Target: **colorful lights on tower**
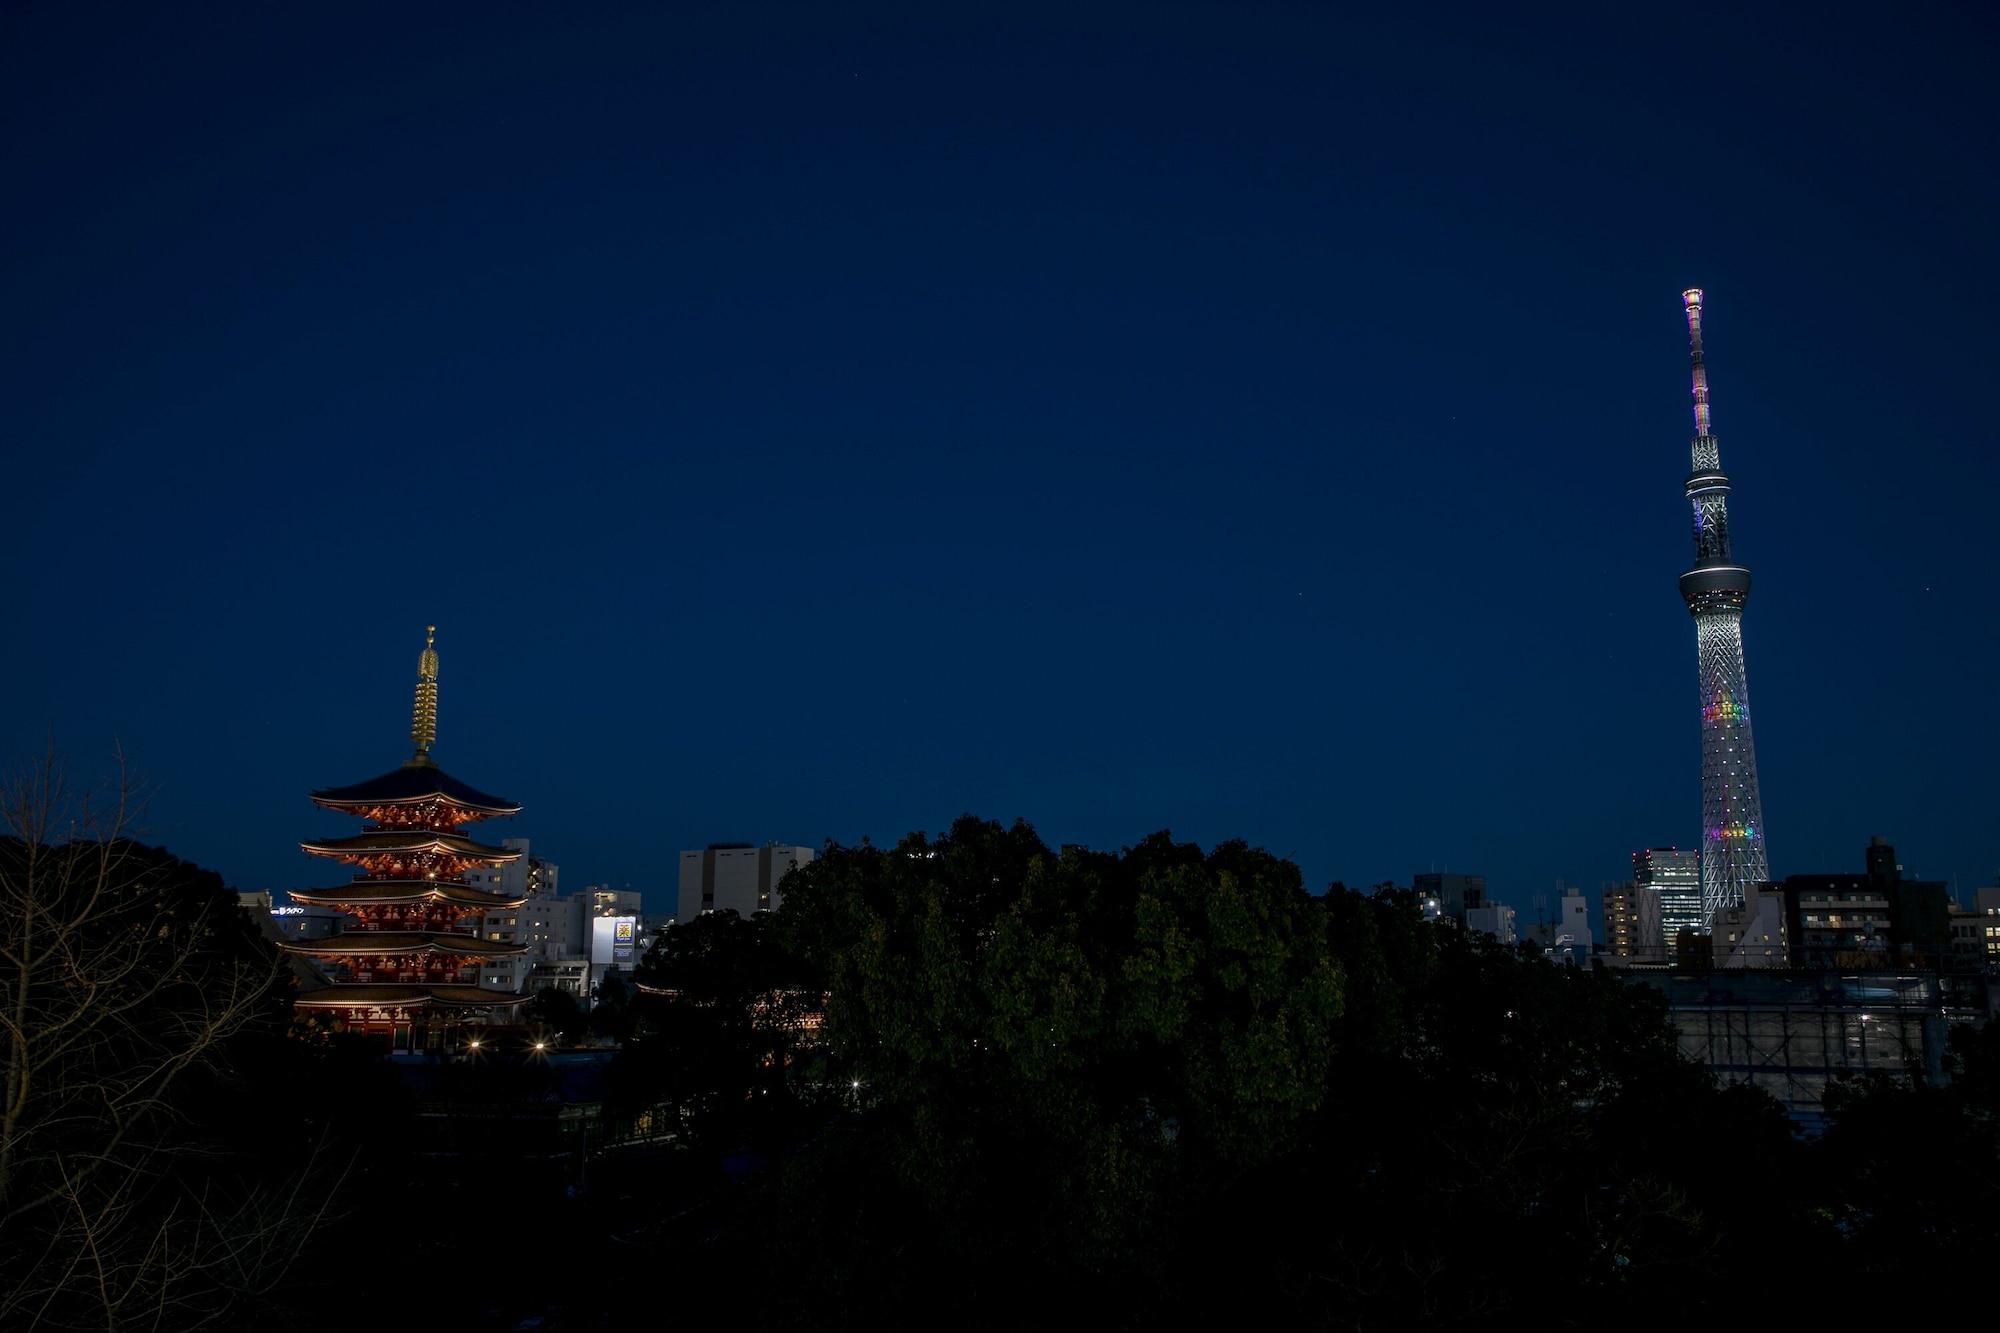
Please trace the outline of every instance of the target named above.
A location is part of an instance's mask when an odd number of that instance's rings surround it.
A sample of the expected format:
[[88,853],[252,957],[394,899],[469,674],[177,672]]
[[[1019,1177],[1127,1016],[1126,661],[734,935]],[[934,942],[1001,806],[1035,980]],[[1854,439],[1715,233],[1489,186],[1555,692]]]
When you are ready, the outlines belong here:
[[1748,888],[1770,878],[1741,635],[1741,617],[1751,582],[1749,569],[1732,559],[1726,506],[1731,483],[1720,468],[1719,449],[1713,432],[1702,344],[1703,291],[1694,287],[1683,294],[1690,337],[1695,435],[1691,445],[1692,467],[1684,490],[1693,510],[1695,565],[1680,577],[1680,591],[1696,626],[1701,706],[1702,842],[1700,856],[1703,920],[1711,920],[1718,909],[1743,903]]

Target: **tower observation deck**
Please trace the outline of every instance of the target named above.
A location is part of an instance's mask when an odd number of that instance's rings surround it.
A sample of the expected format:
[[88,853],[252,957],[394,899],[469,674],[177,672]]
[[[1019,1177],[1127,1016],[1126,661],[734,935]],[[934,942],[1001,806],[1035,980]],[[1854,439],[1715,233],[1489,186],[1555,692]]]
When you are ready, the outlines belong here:
[[1696,561],[1678,580],[1682,597],[1695,623],[1700,690],[1702,823],[1700,849],[1703,918],[1710,921],[1719,908],[1740,904],[1751,886],[1769,878],[1766,836],[1756,764],[1741,631],[1742,614],[1751,583],[1750,571],[1731,556],[1727,506],[1731,483],[1720,467],[1719,450],[1712,428],[1702,344],[1703,291],[1693,287],[1683,294],[1691,345],[1692,387],[1696,432],[1691,444],[1692,468],[1684,489],[1692,509]]

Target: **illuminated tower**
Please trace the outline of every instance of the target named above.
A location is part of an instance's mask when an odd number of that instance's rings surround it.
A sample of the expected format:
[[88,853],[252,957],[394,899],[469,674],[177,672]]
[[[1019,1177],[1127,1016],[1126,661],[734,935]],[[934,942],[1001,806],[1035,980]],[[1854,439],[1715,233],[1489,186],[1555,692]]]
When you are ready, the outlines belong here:
[[1696,624],[1702,724],[1702,835],[1700,857],[1703,922],[1708,922],[1719,908],[1743,903],[1747,889],[1769,876],[1741,635],[1741,617],[1751,582],[1749,570],[1731,558],[1727,516],[1728,479],[1720,469],[1718,444],[1712,432],[1701,337],[1702,291],[1695,287],[1683,293],[1691,342],[1692,383],[1696,434],[1692,442],[1692,469],[1684,489],[1693,509],[1695,565],[1679,579],[1681,594]]
[[415,752],[400,767],[362,783],[312,792],[314,804],[364,819],[359,835],[302,842],[303,851],[356,866],[354,880],[334,889],[290,892],[293,902],[336,907],[354,921],[337,936],[284,944],[285,950],[317,959],[329,984],[296,997],[296,1008],[329,1016],[351,1030],[378,1033],[399,1050],[454,1046],[460,1029],[507,1021],[527,996],[478,985],[479,965],[493,957],[521,955],[528,946],[481,938],[478,929],[488,912],[520,908],[524,896],[477,888],[465,872],[518,860],[522,851],[479,844],[459,831],[463,825],[519,812],[517,803],[478,791],[440,771],[430,753],[436,737],[438,659],[433,630],[420,657],[411,734]]

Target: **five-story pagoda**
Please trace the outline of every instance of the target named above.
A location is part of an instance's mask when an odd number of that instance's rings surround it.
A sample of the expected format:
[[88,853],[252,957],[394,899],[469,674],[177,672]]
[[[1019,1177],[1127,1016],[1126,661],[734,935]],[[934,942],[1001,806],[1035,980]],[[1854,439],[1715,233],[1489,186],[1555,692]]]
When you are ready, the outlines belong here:
[[296,902],[333,907],[357,920],[339,935],[285,944],[287,950],[317,959],[330,984],[302,995],[295,1002],[300,1010],[336,1017],[349,1029],[385,1034],[397,1049],[442,1048],[452,1042],[454,1029],[489,1022],[526,999],[522,994],[480,987],[478,969],[484,959],[525,953],[528,946],[484,939],[477,932],[486,912],[520,907],[524,898],[478,889],[464,879],[466,870],[516,861],[522,853],[478,843],[459,831],[465,824],[519,813],[519,804],[474,789],[439,770],[430,753],[436,733],[438,659],[431,625],[420,660],[412,729],[414,755],[399,767],[362,783],[312,792],[318,806],[357,816],[367,822],[356,836],[302,842],[303,851],[356,866],[352,882],[334,889],[291,892]]

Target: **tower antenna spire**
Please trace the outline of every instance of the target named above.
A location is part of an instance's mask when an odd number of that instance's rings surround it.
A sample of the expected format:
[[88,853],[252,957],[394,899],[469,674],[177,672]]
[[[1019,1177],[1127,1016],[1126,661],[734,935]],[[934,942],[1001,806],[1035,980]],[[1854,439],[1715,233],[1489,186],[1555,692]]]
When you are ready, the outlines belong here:
[[1692,385],[1693,405],[1697,437],[1707,437],[1712,434],[1711,421],[1701,335],[1701,320],[1703,292],[1699,287],[1691,287],[1683,293],[1691,344]]
[[435,767],[429,752],[436,738],[438,687],[438,655],[434,646],[436,625],[428,625],[425,647],[420,655],[414,701],[411,736],[416,749],[406,767]]

